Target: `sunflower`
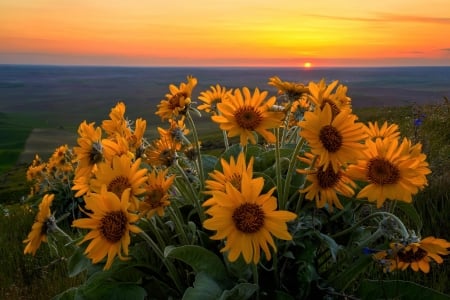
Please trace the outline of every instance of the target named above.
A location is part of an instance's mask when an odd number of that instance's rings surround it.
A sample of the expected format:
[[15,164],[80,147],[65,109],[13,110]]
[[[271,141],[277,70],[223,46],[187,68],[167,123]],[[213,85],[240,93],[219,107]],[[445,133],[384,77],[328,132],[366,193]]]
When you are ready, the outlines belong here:
[[106,161],[111,162],[114,157],[119,156],[125,155],[131,157],[129,158],[134,158],[134,154],[132,149],[130,149],[129,144],[126,138],[122,136],[117,133],[115,136],[111,136],[108,138],[102,140],[103,151],[103,155]]
[[87,173],[85,174],[77,173],[77,176],[73,179],[73,183],[72,190],[77,191],[74,196],[75,197],[81,197],[86,194],[87,194],[91,191],[90,188],[90,184],[89,186],[90,181],[93,176],[93,173]]
[[397,124],[389,124],[385,121],[381,127],[379,127],[378,122],[368,122],[368,124],[365,128],[367,135],[368,133],[368,138],[374,139],[379,138],[387,138],[398,139],[400,135],[399,128]]
[[176,121],[169,118],[170,128],[166,130],[160,127],[158,127],[158,131],[162,139],[170,139],[174,141],[176,146],[176,151],[180,150],[183,144],[190,144],[190,142],[186,137],[187,134],[189,134],[189,129],[187,129],[185,125],[184,120],[180,120]]
[[[236,189],[240,190],[241,188],[242,173],[247,173],[248,177],[251,178],[253,177],[253,165],[254,159],[252,156],[247,166],[244,152],[240,152],[236,160],[231,155],[229,164],[223,157],[221,160],[222,171],[216,170],[208,174],[213,179],[205,181],[205,187],[207,190],[203,192],[206,194],[212,194],[212,191],[219,191],[226,192],[226,183],[228,182],[232,184]],[[203,203],[206,206],[213,205],[214,198],[211,198]]]
[[191,102],[191,96],[193,90],[197,84],[197,79],[191,76],[187,76],[187,83],[181,83],[178,88],[172,84],[169,87],[170,93],[166,94],[165,99],[161,100],[158,106],[158,110],[155,114],[160,116],[162,120],[168,119],[172,119],[176,118],[180,115],[184,115],[188,109]]
[[310,82],[308,86],[310,94],[309,96],[309,100],[322,110],[327,103],[331,106],[333,118],[342,111],[345,110],[351,112],[351,99],[346,95],[348,87],[341,85],[339,85],[333,94],[333,91],[339,83],[337,80],[332,82],[327,86],[323,78],[319,83]]
[[270,78],[268,84],[277,88],[278,90],[278,94],[283,94],[287,96],[290,101],[294,101],[300,98],[304,93],[308,93],[309,91],[308,87],[301,83],[282,81],[278,76],[274,76]]
[[111,109],[111,111],[109,115],[110,119],[108,120],[104,120],[102,123],[102,127],[106,133],[110,136],[114,136],[118,133],[123,136],[125,135],[124,132],[128,130],[127,122],[124,115],[125,115],[126,105],[122,102],[118,102],[115,107]]
[[405,138],[400,145],[398,140],[384,139],[377,138],[374,142],[370,139],[366,140],[367,149],[364,152],[367,158],[359,160],[357,164],[348,166],[347,173],[352,179],[366,181],[368,184],[358,193],[357,198],[366,198],[371,202],[376,202],[378,208],[382,206],[386,199],[403,201],[408,203],[412,203],[412,195],[415,194],[427,184],[426,175],[430,173],[428,165],[425,161],[426,156],[412,151],[418,151],[415,148],[411,149],[410,141]]
[[157,140],[153,142],[150,146],[146,148],[145,152],[146,162],[153,166],[163,166],[170,167],[175,162],[177,155],[176,153],[177,143],[173,141],[173,139],[163,137],[163,138]]
[[285,240],[291,240],[292,238],[288,231],[286,222],[290,221],[296,218],[296,214],[288,211],[276,211],[277,205],[277,199],[271,195],[273,194],[275,187],[265,194],[261,194],[264,183],[264,178],[251,179],[244,171],[242,178],[241,185],[241,191],[235,188],[230,182],[226,183],[226,191],[212,191],[212,196],[215,200],[216,204],[208,209],[206,213],[213,217],[204,221],[203,226],[207,229],[217,231],[215,235],[209,237],[214,240],[219,240],[226,239],[225,246],[220,252],[228,252],[228,260],[231,262],[236,261],[241,254],[248,265],[251,261],[256,265],[260,260],[260,251],[263,250],[267,260],[271,260],[271,253],[268,246],[269,244],[276,252],[276,246],[272,236]]
[[224,102],[231,96],[232,90],[228,90],[218,84],[215,87],[210,85],[210,90],[205,91],[200,93],[199,99],[204,103],[196,107],[200,110],[203,110],[208,113],[210,113],[214,115],[218,114],[217,104]]
[[168,168],[166,170],[158,172],[154,170],[154,171],[150,173],[147,179],[145,187],[146,192],[145,193],[143,199],[140,203],[139,209],[140,213],[147,216],[147,218],[151,218],[154,214],[158,214],[160,216],[164,216],[164,208],[170,205],[169,196],[168,192],[174,181],[175,175],[167,177]]
[[330,105],[325,105],[323,109],[316,108],[314,112],[306,112],[304,116],[304,121],[299,122],[299,125],[302,129],[299,134],[306,139],[311,147],[311,152],[315,155],[319,155],[321,159],[317,167],[323,166],[324,172],[330,165],[336,174],[339,170],[340,166],[345,166],[347,163],[354,162],[361,156],[361,153],[365,146],[362,142],[366,136],[362,123],[355,122],[357,117],[346,110],[341,112],[333,118],[332,109]]
[[[348,197],[352,197],[354,194],[354,189],[356,185],[345,173],[343,169],[339,169],[336,173],[331,167],[324,170],[323,166],[311,169],[298,169],[297,172],[300,173],[307,174],[306,180],[312,183],[300,191],[302,193],[306,193],[305,198],[309,200],[315,200],[317,208],[324,208],[328,203],[328,211],[333,212],[333,205],[339,209],[344,209],[337,195],[338,194]],[[320,164],[320,157],[316,157],[310,153],[305,153],[305,157],[298,157],[300,161],[307,163],[310,167],[315,162]]]
[[107,260],[103,270],[106,270],[110,268],[116,255],[122,260],[125,260],[128,253],[128,247],[130,243],[130,232],[138,233],[142,230],[134,224],[139,219],[138,215],[128,212],[128,207],[130,202],[129,198],[131,193],[131,189],[125,189],[120,198],[114,193],[107,191],[106,185],[103,185],[99,194],[93,193],[85,197],[86,209],[92,213],[86,212],[89,218],[81,218],[73,221],[72,226],[77,228],[90,229],[89,233],[87,233],[79,244],[91,240],[84,253],[92,260],[94,264],[99,262],[107,256]]
[[138,208],[137,196],[143,194],[146,190],[142,187],[146,179],[147,168],[139,169],[140,167],[141,159],[137,159],[134,163],[127,155],[123,155],[114,157],[111,164],[107,162],[100,163],[94,179],[93,177],[90,181],[90,190],[99,193],[102,186],[105,185],[108,191],[113,193],[120,197],[125,190],[129,188],[131,189],[131,193],[130,198],[131,202],[130,209],[135,210]]
[[103,160],[103,147],[101,141],[102,132],[100,127],[94,128],[94,123],[87,124],[85,120],[79,127],[78,132],[80,136],[77,140],[78,146],[73,148],[78,163],[76,171],[76,177],[83,174],[91,173],[96,164],[97,164]]
[[[137,154],[140,152],[143,147],[143,141],[146,128],[146,120],[141,119],[143,118],[137,118],[135,124],[134,131],[129,130],[128,132],[129,134],[125,137],[128,143],[128,147],[132,153]],[[135,155],[138,156],[139,158],[139,155]]]
[[450,243],[444,239],[440,239],[430,236],[419,241],[405,244],[396,242],[390,244],[390,249],[386,251],[382,251],[374,254],[374,259],[382,263],[385,272],[391,272],[397,269],[400,270],[404,270],[410,267],[413,271],[418,272],[419,270],[425,273],[429,273],[430,267],[430,262],[434,261],[439,264],[443,263],[443,259],[441,256],[450,254],[449,247],[450,249]]
[[47,237],[48,233],[52,231],[52,227],[56,225],[55,220],[50,211],[50,207],[54,199],[54,194],[45,194],[39,206],[39,211],[36,217],[35,223],[32,226],[31,232],[28,235],[27,239],[22,242],[27,243],[27,244],[24,250],[24,254],[30,253],[34,256],[37,250],[40,246],[42,242],[47,242]]
[[228,101],[217,104],[220,115],[212,116],[212,120],[220,125],[221,129],[227,131],[229,137],[240,136],[240,145],[246,146],[249,138],[252,144],[256,144],[254,133],[255,131],[265,138],[267,142],[274,143],[276,138],[274,134],[267,129],[276,128],[280,126],[285,115],[284,112],[278,112],[270,111],[270,108],[275,104],[276,98],[272,97],[265,101],[268,91],[260,92],[257,87],[252,95],[247,87],[243,87],[243,95],[238,88],[230,97]]
[[73,159],[72,154],[67,144],[57,147],[54,152],[50,157],[46,166],[48,173],[63,172],[70,172],[73,170],[72,159]]

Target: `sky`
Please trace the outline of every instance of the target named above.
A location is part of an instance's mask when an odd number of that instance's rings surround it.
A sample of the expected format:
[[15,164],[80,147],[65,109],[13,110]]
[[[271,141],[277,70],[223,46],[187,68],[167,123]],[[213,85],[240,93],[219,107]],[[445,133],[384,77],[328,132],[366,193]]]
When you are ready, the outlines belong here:
[[125,66],[264,66],[297,67],[309,62],[312,67],[341,66],[450,66],[450,0],[379,0],[373,1],[351,0],[344,1],[318,0],[305,1],[297,0],[195,0],[189,1],[167,0],[0,0],[0,64],[114,65]]

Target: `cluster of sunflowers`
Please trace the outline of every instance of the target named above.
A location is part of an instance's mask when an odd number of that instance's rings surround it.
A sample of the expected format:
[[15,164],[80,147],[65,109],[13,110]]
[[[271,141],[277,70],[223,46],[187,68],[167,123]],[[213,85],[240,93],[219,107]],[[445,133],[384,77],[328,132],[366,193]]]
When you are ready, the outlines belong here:
[[[86,271],[90,278],[85,285],[70,291],[71,295],[93,296],[96,292],[88,284],[106,287],[128,285],[122,292],[130,293],[130,285],[134,286],[135,297],[205,297],[206,288],[211,299],[229,299],[283,295],[295,295],[300,298],[315,294],[343,293],[372,260],[378,261],[386,272],[409,268],[429,272],[431,262],[442,263],[442,256],[449,254],[450,242],[432,237],[421,239],[393,213],[412,202],[412,196],[425,187],[430,170],[420,145],[400,136],[397,124],[360,123],[352,110],[346,87],[335,81],[328,84],[323,80],[306,85],[273,77],[267,83],[278,90],[277,96],[268,96],[268,92],[245,87],[232,90],[218,85],[200,93],[198,107],[191,97],[198,80],[190,75],[179,86],[169,85],[169,92],[158,106],[156,115],[168,123],[166,128],[157,128],[160,137],[150,142],[146,138],[146,121],[140,118],[132,122],[125,117],[126,105],[120,101],[100,126],[84,121],[79,125],[77,145],[71,149],[66,145],[59,147],[46,164],[37,156],[27,171],[27,179],[33,183],[31,194],[41,200],[36,221],[26,241],[25,253],[35,254],[41,243],[54,233],[60,233],[69,239],[77,254],[69,259],[69,266],[77,266],[71,275]],[[207,113],[223,132],[223,150],[219,156],[203,153],[193,116],[201,115],[200,111]],[[71,234],[65,233],[57,224],[57,219],[71,214]],[[55,212],[53,201],[58,198],[66,198],[65,208]],[[375,246],[381,250],[371,250],[371,257],[361,251]],[[355,256],[360,258],[358,270],[354,270]],[[82,252],[89,260],[80,258]]]

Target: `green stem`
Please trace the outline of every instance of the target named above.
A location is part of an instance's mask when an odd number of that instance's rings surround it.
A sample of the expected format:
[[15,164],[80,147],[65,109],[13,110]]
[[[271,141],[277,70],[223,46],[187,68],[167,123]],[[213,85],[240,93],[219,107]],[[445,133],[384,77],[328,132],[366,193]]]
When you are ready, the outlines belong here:
[[284,192],[282,184],[281,163],[280,142],[280,135],[279,128],[276,128],[275,131],[276,136],[275,147],[275,157],[276,177],[277,191],[279,202],[279,209],[285,209],[285,201]]
[[259,276],[258,271],[257,264],[253,263],[251,264],[253,279],[254,284],[257,286],[257,290],[256,299],[259,300],[259,293],[260,295],[259,289],[260,291],[259,282]]
[[153,240],[152,238],[145,233],[145,231],[141,231],[140,234],[141,236],[158,256],[166,267],[168,271],[170,276],[181,294],[184,290],[179,275],[173,263],[165,257],[163,252]]
[[400,227],[402,234],[405,239],[409,236],[408,232],[405,226],[401,220],[398,217],[391,213],[387,212],[375,212],[362,219],[357,222],[352,226],[346,229],[331,236],[334,239],[338,237],[346,234],[352,231],[359,226],[368,220],[378,216],[387,217],[394,219]]
[[229,142],[227,134],[228,133],[224,130],[222,130],[224,142],[225,148],[227,151],[229,148]]
[[175,165],[179,171],[185,181],[186,185],[190,191],[191,193],[191,202],[194,206],[196,209],[200,219],[200,222],[203,223],[205,216],[201,203],[200,203],[197,191],[195,191],[193,186],[190,182],[188,177],[181,166],[179,165],[177,161],[176,160]]
[[[286,203],[291,182],[295,166],[296,166],[296,161],[298,153],[299,153],[303,146],[305,140],[302,138],[299,143],[298,143],[294,149],[293,153],[292,153],[287,173],[284,186],[284,191],[282,203]],[[286,209],[285,207],[282,209]]]
[[182,217],[181,214],[177,214],[171,206],[168,210],[171,218],[175,224],[176,230],[180,235],[180,239],[182,244],[184,245],[188,245],[189,243],[186,232],[180,219]]
[[195,125],[194,121],[189,113],[187,113],[186,115],[190,126],[192,129],[193,137],[194,141],[194,145],[196,149],[197,154],[198,172],[200,184],[200,190],[203,190],[204,186],[204,173],[202,160],[201,155],[199,142],[198,135]]

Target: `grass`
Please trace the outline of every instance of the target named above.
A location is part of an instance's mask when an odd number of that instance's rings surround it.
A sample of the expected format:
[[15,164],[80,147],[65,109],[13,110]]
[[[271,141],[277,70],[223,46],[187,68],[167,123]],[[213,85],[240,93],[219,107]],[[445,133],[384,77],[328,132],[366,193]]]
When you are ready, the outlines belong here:
[[[7,170],[0,177],[0,253],[3,263],[0,269],[0,299],[48,299],[73,286],[77,286],[83,281],[83,277],[68,278],[65,261],[52,256],[49,248],[45,243],[38,251],[35,258],[23,254],[23,241],[31,228],[35,212],[28,207],[19,203],[22,196],[28,193],[25,177],[26,166],[12,166],[12,161],[2,154],[0,161]],[[415,197],[414,205],[423,219],[422,236],[434,235],[450,240],[450,192],[448,188],[450,184],[450,125],[447,120],[450,119],[450,104],[446,101],[437,105],[428,105],[417,107],[399,107],[367,108],[354,110],[361,121],[387,121],[398,124],[403,135],[422,143],[433,173],[429,178],[429,186]],[[382,273],[379,268],[374,268],[366,274],[367,278],[378,279],[397,279],[410,280],[450,295],[450,259],[446,256],[444,264],[432,267],[430,274],[415,273],[409,270],[388,275]],[[34,120],[19,126],[23,119],[11,116],[0,115],[0,135],[4,138],[11,138],[11,132],[17,133],[12,140],[4,143],[1,149],[9,143],[12,153],[10,159],[18,158]],[[211,134],[210,122],[197,123],[203,143],[210,144],[212,149],[221,145],[221,135]],[[419,115],[425,115],[421,126],[414,126],[414,119]],[[64,258],[67,253],[60,252]]]

